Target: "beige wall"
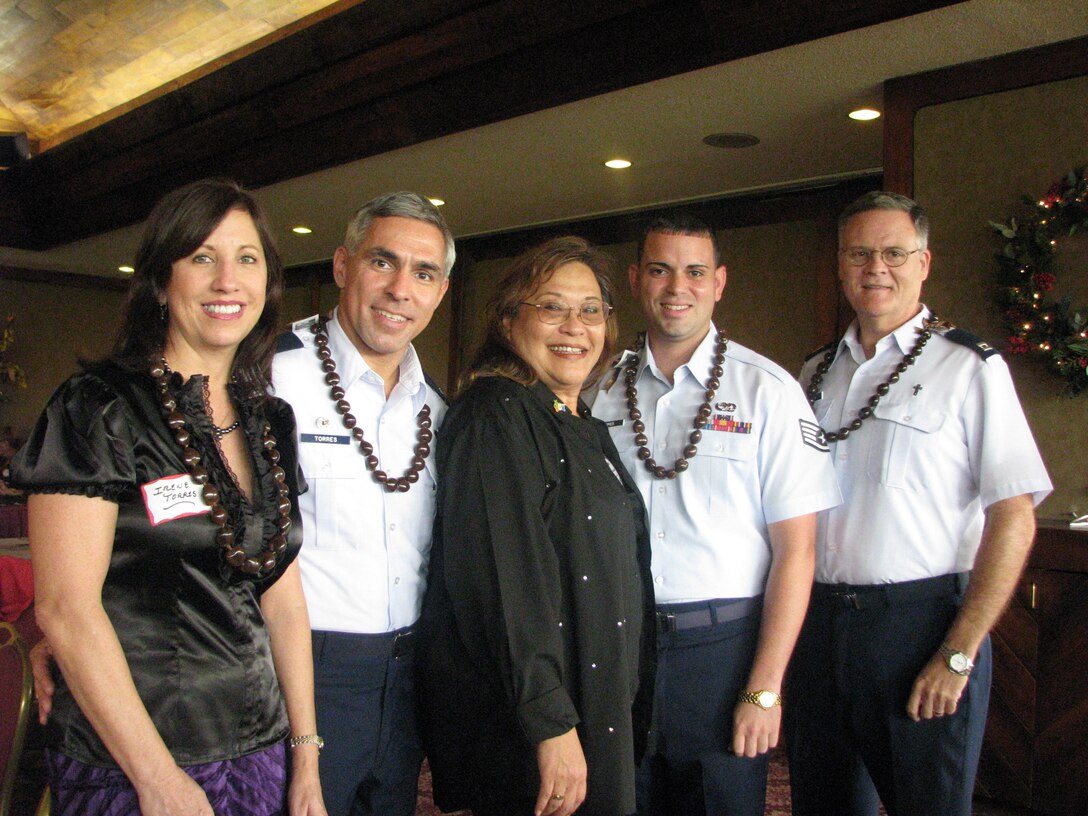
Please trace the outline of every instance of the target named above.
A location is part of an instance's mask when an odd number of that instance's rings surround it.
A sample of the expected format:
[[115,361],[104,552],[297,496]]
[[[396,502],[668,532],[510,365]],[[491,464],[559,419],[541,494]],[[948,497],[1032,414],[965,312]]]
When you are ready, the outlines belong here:
[[[124,299],[123,292],[0,279],[0,315],[15,314],[16,343],[7,356],[23,367],[28,379],[28,389],[17,391],[11,400],[0,401],[0,430],[10,426],[17,436],[25,438],[51,393],[65,379],[78,369],[78,358],[95,359],[106,356],[113,344]],[[442,386],[447,377],[449,327],[451,318],[450,301],[447,296],[437,311],[429,327],[416,343],[425,369]],[[290,287],[285,293],[284,324],[307,317],[313,314],[309,287]],[[320,309],[324,314],[336,305],[339,289],[330,282],[320,288]]]
[[49,396],[65,378],[76,371],[78,358],[96,358],[104,356],[112,346],[124,297],[123,292],[0,279],[0,314],[15,314],[16,343],[7,356],[23,367],[28,379],[28,389],[18,391],[13,399],[0,402],[0,428],[10,426],[18,436],[25,438]]
[[[1018,212],[1021,193],[1041,197],[1053,181],[1088,161],[1088,76],[1076,79],[944,104],[919,111],[915,124],[915,196],[929,211],[932,223],[933,271],[922,295],[940,315],[987,339],[1003,351],[1007,346],[998,308],[991,296],[996,277],[995,255],[1004,245],[988,226],[989,221],[1003,222]],[[1040,507],[1040,517],[1062,517],[1069,512],[1088,513],[1088,395],[1072,399],[1058,398],[1061,382],[1033,360],[1006,355],[1021,399],[1055,486],[1055,493]],[[1088,305],[1087,235],[1071,241],[1059,271],[1059,287],[1081,306]]]
[[[806,354],[831,339],[818,337],[814,309],[817,257],[820,245],[818,227],[814,220],[718,231],[728,280],[724,294],[714,313],[717,327],[726,329],[732,338],[783,365],[790,373],[797,373]],[[464,341],[458,355],[464,367],[482,339],[483,306],[513,259],[506,258],[477,263],[466,274]],[[630,298],[627,269],[635,260],[636,244],[628,243],[602,247],[617,261],[613,281],[616,294],[621,346],[631,345],[644,325],[638,306]]]

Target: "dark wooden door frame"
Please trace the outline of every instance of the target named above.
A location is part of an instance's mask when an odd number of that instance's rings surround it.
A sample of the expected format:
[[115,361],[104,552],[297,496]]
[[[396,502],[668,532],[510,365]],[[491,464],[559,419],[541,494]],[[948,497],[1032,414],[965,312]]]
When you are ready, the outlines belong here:
[[1088,75],[1088,36],[1014,53],[890,80],[884,86],[883,168],[886,189],[909,196],[913,196],[914,180],[914,122],[917,111],[929,106]]

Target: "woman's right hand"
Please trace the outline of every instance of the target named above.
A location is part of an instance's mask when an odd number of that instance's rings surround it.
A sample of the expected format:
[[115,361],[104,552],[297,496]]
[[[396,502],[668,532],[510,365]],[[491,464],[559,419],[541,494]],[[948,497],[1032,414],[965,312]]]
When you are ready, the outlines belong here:
[[154,781],[137,787],[141,814],[145,816],[216,816],[203,789],[179,767],[175,766]]
[[538,816],[569,816],[584,802],[587,788],[587,768],[584,754],[575,728],[563,734],[543,741],[537,745],[537,758],[541,784],[534,812]]

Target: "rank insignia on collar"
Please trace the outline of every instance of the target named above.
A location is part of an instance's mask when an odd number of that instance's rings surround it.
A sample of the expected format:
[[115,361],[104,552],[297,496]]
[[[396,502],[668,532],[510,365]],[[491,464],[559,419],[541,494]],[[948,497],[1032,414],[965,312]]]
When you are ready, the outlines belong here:
[[609,376],[604,381],[601,386],[602,390],[606,392],[610,390],[617,380],[620,372],[620,368],[613,368]]
[[943,319],[934,319],[928,318],[923,321],[923,327],[937,333],[944,333],[952,330],[956,327],[950,321]]

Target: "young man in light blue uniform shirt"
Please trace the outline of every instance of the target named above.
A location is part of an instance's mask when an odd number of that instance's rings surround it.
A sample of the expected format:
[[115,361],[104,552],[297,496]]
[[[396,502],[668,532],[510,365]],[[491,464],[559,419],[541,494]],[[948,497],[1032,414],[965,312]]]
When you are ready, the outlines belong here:
[[768,752],[779,740],[784,673],[807,606],[813,571],[815,514],[840,502],[826,446],[819,441],[814,418],[795,380],[778,365],[716,332],[711,314],[725,287],[726,275],[712,231],[695,219],[681,216],[651,223],[640,243],[637,261],[629,270],[630,287],[647,320],[646,347],[624,355],[602,382],[592,406],[594,416],[606,422],[624,462],[634,476],[648,508],[658,632],[658,667],[650,748],[638,774],[639,814],[764,814]]

